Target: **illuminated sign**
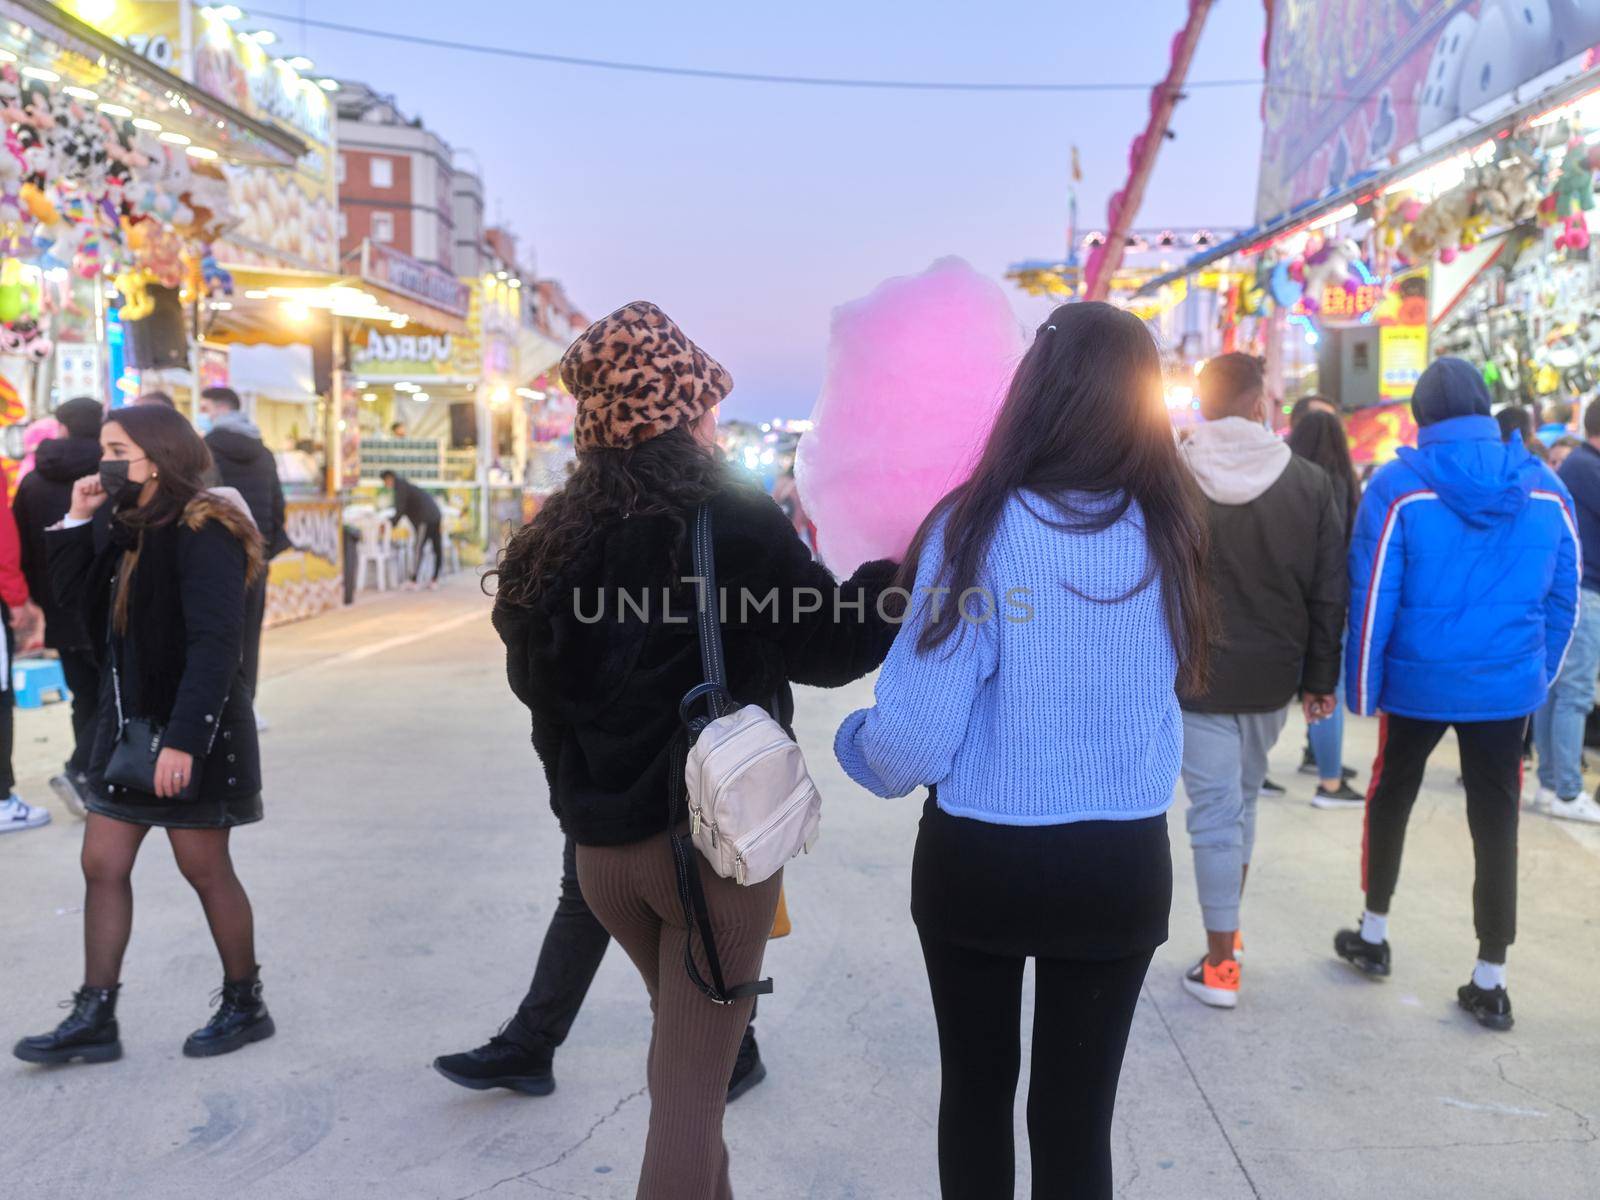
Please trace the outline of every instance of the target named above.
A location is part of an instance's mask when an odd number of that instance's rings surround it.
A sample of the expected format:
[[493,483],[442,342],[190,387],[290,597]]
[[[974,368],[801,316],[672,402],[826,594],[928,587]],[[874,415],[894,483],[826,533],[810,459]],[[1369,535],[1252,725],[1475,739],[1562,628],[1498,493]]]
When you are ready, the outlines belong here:
[[1320,312],[1324,318],[1330,320],[1357,320],[1375,310],[1383,299],[1384,289],[1379,283],[1363,283],[1347,289],[1343,284],[1330,284],[1323,287]]

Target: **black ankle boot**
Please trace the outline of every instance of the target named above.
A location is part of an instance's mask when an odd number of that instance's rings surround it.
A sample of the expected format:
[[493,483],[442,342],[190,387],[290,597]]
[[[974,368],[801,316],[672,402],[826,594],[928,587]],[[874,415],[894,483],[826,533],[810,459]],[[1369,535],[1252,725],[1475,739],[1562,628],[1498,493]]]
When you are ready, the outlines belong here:
[[270,1038],[275,1032],[275,1026],[262,998],[262,988],[258,968],[246,978],[234,981],[225,981],[219,993],[213,996],[213,1003],[221,1002],[217,1011],[203,1028],[189,1035],[183,1046],[184,1055],[190,1057],[206,1057],[230,1053],[248,1044]]
[[23,1061],[42,1064],[67,1064],[76,1060],[88,1063],[115,1061],[122,1053],[115,1011],[120,984],[107,988],[81,987],[74,995],[71,1005],[72,1011],[51,1033],[24,1037],[14,1047],[14,1055]]

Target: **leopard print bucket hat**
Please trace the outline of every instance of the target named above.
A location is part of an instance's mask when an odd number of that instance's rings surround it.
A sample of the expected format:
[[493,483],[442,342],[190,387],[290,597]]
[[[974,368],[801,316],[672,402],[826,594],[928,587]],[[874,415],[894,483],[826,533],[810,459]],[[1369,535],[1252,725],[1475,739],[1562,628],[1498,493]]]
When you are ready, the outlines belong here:
[[627,449],[696,419],[727,397],[733,385],[729,372],[697,346],[656,304],[640,301],[626,305],[590,326],[567,350],[560,364],[560,378],[577,403],[574,443],[578,452],[607,448]]

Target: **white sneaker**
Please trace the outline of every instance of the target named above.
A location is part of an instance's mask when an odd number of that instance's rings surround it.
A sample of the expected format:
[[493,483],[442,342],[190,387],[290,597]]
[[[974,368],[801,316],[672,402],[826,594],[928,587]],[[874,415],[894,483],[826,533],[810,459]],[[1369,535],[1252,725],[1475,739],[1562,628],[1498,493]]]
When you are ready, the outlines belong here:
[[13,792],[6,800],[0,802],[0,833],[13,832],[36,828],[47,824],[51,819],[49,811],[43,808],[29,805]]
[[1552,807],[1558,800],[1557,795],[1553,789],[1540,786],[1528,803],[1529,810],[1536,813],[1550,814]]
[[1562,800],[1554,797],[1546,810],[1552,818],[1595,824],[1600,824],[1600,805],[1588,794],[1581,794],[1572,800]]

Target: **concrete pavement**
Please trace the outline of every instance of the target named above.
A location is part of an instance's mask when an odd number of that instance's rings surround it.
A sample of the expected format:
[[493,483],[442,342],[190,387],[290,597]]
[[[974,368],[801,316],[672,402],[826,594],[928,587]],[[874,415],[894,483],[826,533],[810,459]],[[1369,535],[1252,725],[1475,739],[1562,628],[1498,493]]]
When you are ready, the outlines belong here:
[[[235,835],[236,862],[256,904],[261,962],[279,1036],[229,1058],[189,1061],[178,1053],[184,1035],[204,1020],[219,971],[198,905],[161,838],[150,839],[136,873],[137,909],[120,1013],[126,1057],[117,1064],[50,1071],[0,1061],[0,1194],[8,1200],[462,1200],[479,1195],[631,1198],[648,1109],[642,1073],[649,1011],[628,961],[613,949],[557,1066],[559,1090],[547,1100],[463,1092],[427,1070],[432,1056],[479,1043],[509,1015],[526,984],[555,896],[561,847],[522,710],[507,690],[486,603],[464,579],[436,595],[390,597],[267,635],[267,820]],[[1290,796],[1264,802],[1244,918],[1248,953],[1239,1010],[1205,1010],[1181,992],[1177,976],[1203,948],[1179,800],[1171,820],[1177,879],[1171,941],[1157,956],[1137,1016],[1123,1079],[1116,1140],[1118,1192],[1129,1198],[1318,1200],[1343,1196],[1512,1200],[1600,1196],[1599,832],[1526,817],[1522,829],[1522,933],[1509,964],[1518,1028],[1504,1036],[1477,1029],[1453,1004],[1475,954],[1470,917],[1471,853],[1450,741],[1437,752],[1413,824],[1391,926],[1396,976],[1371,984],[1331,958],[1331,934],[1358,914],[1359,812],[1317,813],[1306,804],[1310,782],[1295,775],[1302,728],[1293,720],[1272,761]],[[934,1028],[906,898],[919,799],[878,801],[845,782],[826,749],[839,718],[871,695],[866,686],[800,695],[800,735],[829,801],[823,841],[788,877],[795,936],[773,945],[767,965],[778,986],[758,1022],[771,1079],[730,1110],[727,1132],[740,1197],[896,1200],[937,1196],[934,1136],[939,1084]],[[64,756],[65,711],[19,712],[17,763],[23,794],[55,811],[47,830],[0,837],[0,1041],[49,1027],[80,976],[80,825],[61,810],[43,783]],[[1346,759],[1366,776],[1375,730],[1353,722]],[[1018,1104],[1019,1195],[1029,1195],[1024,1116],[1027,1065]]]

